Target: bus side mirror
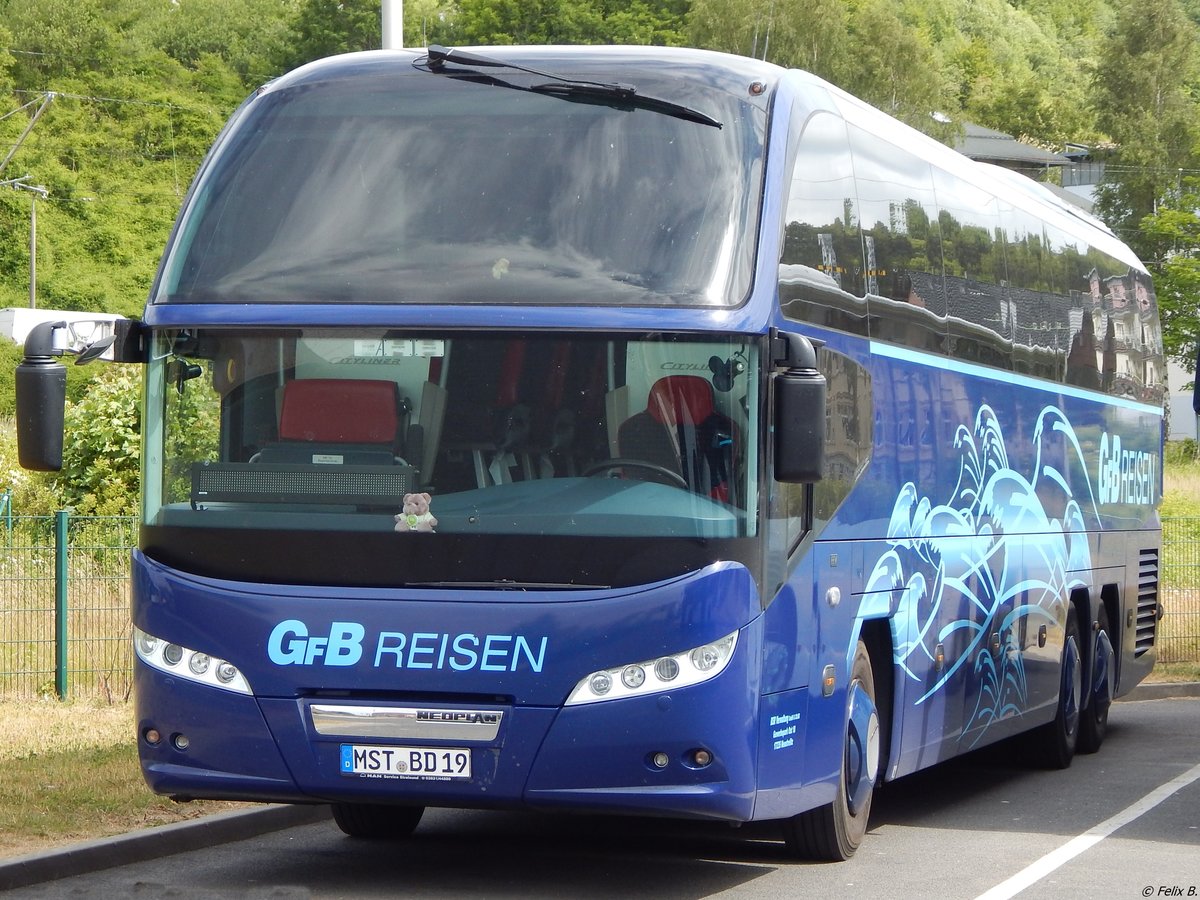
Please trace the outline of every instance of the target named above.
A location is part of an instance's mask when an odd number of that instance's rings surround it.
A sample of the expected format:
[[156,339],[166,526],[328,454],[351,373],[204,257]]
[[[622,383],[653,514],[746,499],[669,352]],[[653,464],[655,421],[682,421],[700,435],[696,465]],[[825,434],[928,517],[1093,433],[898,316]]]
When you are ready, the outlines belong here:
[[64,351],[53,346],[54,328],[64,328],[66,323],[44,322],[35,326],[26,338],[24,360],[15,369],[15,410],[17,422],[18,460],[22,468],[38,471],[59,471],[62,465],[63,439],[66,390],[66,368],[54,359]]
[[66,321],[49,321],[40,323],[31,329],[25,341],[23,361],[15,368],[15,392],[19,464],[24,468],[37,471],[59,471],[62,466],[66,388],[66,369],[56,358],[65,355],[75,355],[77,365],[85,365],[99,358],[108,357],[117,362],[145,362],[147,358],[148,332],[143,323],[128,319],[118,319],[112,322],[112,334],[83,344]]
[[816,369],[816,354],[811,342],[799,334],[781,334],[777,339],[782,352],[776,355],[776,363],[789,367],[774,378],[775,480],[785,483],[810,483],[820,481],[823,476],[824,460],[827,386],[825,377]]

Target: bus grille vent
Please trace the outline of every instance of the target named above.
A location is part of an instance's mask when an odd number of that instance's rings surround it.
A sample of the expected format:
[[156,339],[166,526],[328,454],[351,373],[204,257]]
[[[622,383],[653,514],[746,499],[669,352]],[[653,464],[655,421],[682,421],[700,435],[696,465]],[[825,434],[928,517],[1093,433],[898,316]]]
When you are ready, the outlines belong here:
[[1159,553],[1157,548],[1142,549],[1139,554],[1139,566],[1135,650],[1135,655],[1141,655],[1154,646],[1158,619],[1159,577]]

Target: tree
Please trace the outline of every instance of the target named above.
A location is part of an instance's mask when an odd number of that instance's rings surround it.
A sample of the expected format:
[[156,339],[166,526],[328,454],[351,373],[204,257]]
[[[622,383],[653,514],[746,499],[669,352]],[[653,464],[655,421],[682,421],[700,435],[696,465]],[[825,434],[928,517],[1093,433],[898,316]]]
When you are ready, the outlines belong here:
[[1187,17],[1178,0],[1121,0],[1116,22],[1099,58],[1095,82],[1099,124],[1118,146],[1097,196],[1097,212],[1143,255],[1150,255],[1139,245],[1139,223],[1177,183],[1179,171],[1193,164],[1196,145],[1196,106],[1189,93],[1196,75],[1196,28]]
[[887,0],[859,0],[852,8],[848,23],[848,34],[854,48],[851,54],[856,63],[848,70],[842,86],[891,115],[927,132],[936,127],[932,114],[954,112],[953,86],[944,76],[939,54],[928,33],[905,19],[902,8]]
[[748,0],[694,0],[687,17],[688,38],[698,46],[765,59],[783,66],[804,69],[834,83],[840,83],[847,62],[848,40],[846,24],[846,5],[840,0],[774,0],[770,4],[755,3]]
[[293,37],[291,29],[296,13],[296,0],[176,0],[147,10],[145,4],[137,3],[138,14],[125,23],[122,30],[131,42],[158,49],[190,69],[199,69],[206,57],[222,59],[245,83],[260,83],[280,73],[279,62],[286,55]]
[[292,39],[281,48],[275,64],[282,72],[313,60],[334,54],[380,48],[382,39],[380,0],[342,0],[338,3],[327,0],[301,0],[291,24]]
[[118,38],[110,18],[106,15],[103,0],[0,0],[0,19],[11,34],[12,46],[19,50],[13,69],[14,78],[20,87],[37,90],[48,88],[54,80],[79,70],[99,70],[112,65],[117,54]]
[[1149,251],[1147,257],[1154,280],[1163,332],[1163,343],[1166,354],[1190,371],[1195,367],[1200,341],[1200,179],[1188,179],[1183,184],[1183,190],[1158,207],[1156,212],[1144,218],[1140,224],[1140,244]]

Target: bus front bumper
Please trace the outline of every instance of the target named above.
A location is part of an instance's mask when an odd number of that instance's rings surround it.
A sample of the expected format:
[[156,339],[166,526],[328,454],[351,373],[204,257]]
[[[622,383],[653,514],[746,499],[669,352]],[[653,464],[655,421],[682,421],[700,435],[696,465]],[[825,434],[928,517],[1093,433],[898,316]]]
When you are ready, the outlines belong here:
[[[730,669],[712,681],[676,692],[558,708],[470,703],[346,700],[332,704],[350,720],[358,710],[402,711],[407,717],[452,722],[468,713],[496,723],[494,734],[479,739],[458,729],[451,736],[411,738],[382,735],[372,726],[319,729],[313,707],[330,708],[328,700],[263,698],[217,690],[178,679],[138,662],[135,675],[139,749],[144,777],[153,791],[182,799],[220,799],[302,803],[352,802],[472,808],[540,808],[746,821],[753,817],[756,745],[753,696],[739,653]],[[350,762],[356,754],[366,761],[374,748],[376,758],[395,756],[399,751],[441,754],[459,749],[470,754],[469,775],[364,770]]]

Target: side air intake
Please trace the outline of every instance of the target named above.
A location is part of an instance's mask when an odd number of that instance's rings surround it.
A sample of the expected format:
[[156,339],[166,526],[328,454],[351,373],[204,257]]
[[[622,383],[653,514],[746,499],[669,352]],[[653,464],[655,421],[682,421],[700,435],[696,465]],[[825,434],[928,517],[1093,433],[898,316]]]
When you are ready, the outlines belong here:
[[1139,554],[1139,566],[1136,621],[1135,655],[1139,656],[1154,647],[1158,617],[1159,595],[1159,552],[1157,548],[1142,549]]

